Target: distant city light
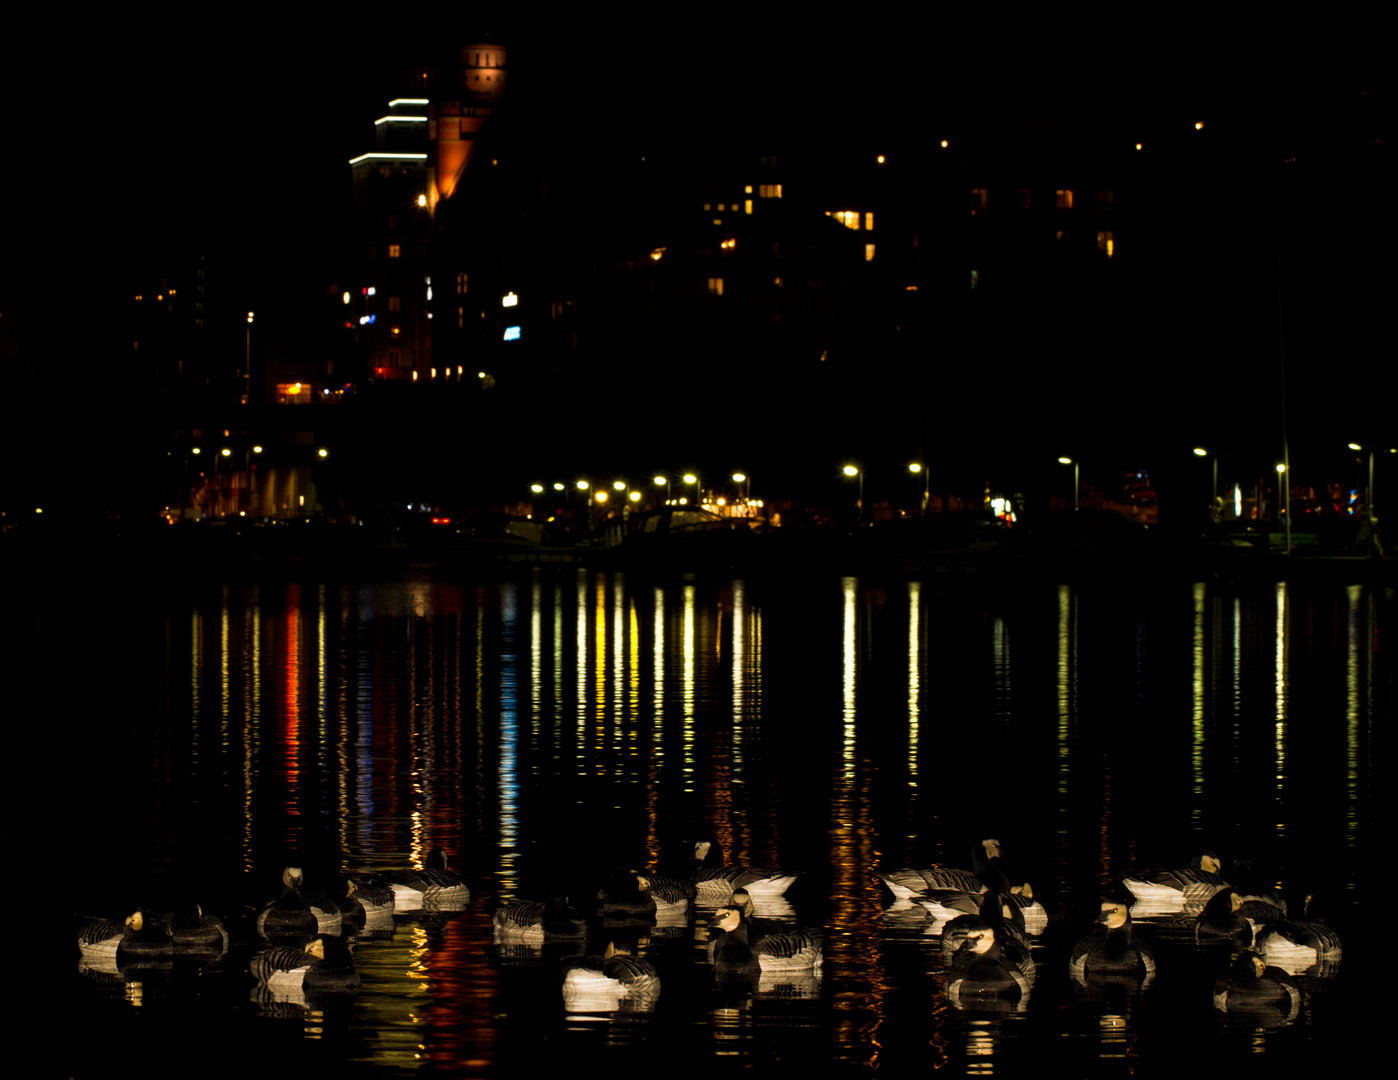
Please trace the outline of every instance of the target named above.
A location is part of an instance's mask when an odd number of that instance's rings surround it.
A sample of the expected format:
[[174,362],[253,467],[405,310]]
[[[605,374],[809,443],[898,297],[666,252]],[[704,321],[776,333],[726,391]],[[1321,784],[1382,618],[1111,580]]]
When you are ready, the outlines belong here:
[[428,155],[424,153],[386,153],[372,152],[349,160],[349,164],[354,165],[367,160],[404,160],[425,161]]
[[614,481],[612,487],[613,485],[614,490],[620,491],[624,491],[626,487],[625,481]]
[[1194,124],[1196,130],[1202,130],[1204,125],[1202,121],[1199,121]]
[[516,340],[520,338],[520,326],[511,326],[504,329],[503,340],[508,341]]
[[417,198],[417,205],[420,207],[425,207],[428,201],[426,194],[420,194]]
[[[388,122],[427,122],[428,117],[424,116],[386,116],[375,120],[375,126]],[[373,155],[376,156],[399,156],[397,155]]]
[[342,300],[343,304],[347,305],[351,303],[351,294],[347,291],[345,291],[342,296]]
[[852,477],[858,474],[859,471],[857,467],[851,465],[847,465],[843,467],[842,471],[844,475]]
[[431,99],[425,98],[400,98],[389,101],[388,106],[391,108],[401,105],[428,105]]
[[518,305],[518,296],[512,292],[508,292],[502,299],[502,307],[513,307]]
[[541,484],[536,483],[531,485],[530,490],[535,493],[541,493],[545,490]]
[[947,148],[949,144],[947,140],[942,140],[940,144],[942,148]]

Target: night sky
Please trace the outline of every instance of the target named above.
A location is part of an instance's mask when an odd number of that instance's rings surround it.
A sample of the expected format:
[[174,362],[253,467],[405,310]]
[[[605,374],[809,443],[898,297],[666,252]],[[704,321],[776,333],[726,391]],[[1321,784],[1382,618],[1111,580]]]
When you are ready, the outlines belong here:
[[[911,27],[834,18],[798,30],[713,11],[664,34],[629,18],[479,28],[438,18],[421,29],[350,17],[322,27],[250,17],[215,33],[126,20],[39,35],[5,73],[12,159],[2,177],[8,271],[27,319],[61,327],[34,357],[41,382],[61,371],[71,391],[17,417],[7,406],[9,434],[37,424],[83,426],[110,401],[107,329],[140,269],[193,242],[208,252],[228,311],[257,307],[292,325],[325,294],[349,199],[349,158],[372,147],[373,119],[399,90],[395,78],[415,56],[474,37],[503,40],[510,49],[510,116],[560,183],[610,194],[612,212],[625,215],[626,193],[608,186],[642,157],[681,174],[725,150],[780,150],[788,160],[840,168],[875,152],[911,155],[944,132],[990,140],[1028,120],[1143,137],[1162,154],[1185,144],[1197,115],[1213,141],[1212,193],[1191,193],[1213,216],[1196,234],[1200,250],[1180,252],[1147,345],[1090,389],[1096,405],[1116,414],[1106,438],[1216,439],[1231,426],[1247,440],[1269,436],[1247,402],[1269,399],[1284,324],[1295,439],[1392,438],[1392,409],[1374,381],[1391,365],[1392,241],[1391,65],[1379,53],[1378,33],[1351,26],[1330,42],[1310,30],[1284,36],[1243,26],[1068,29],[1023,25],[989,36],[999,18]],[[1277,185],[1286,185],[1287,209],[1276,213]],[[1276,179],[1288,154],[1295,155],[1292,176]],[[1277,290],[1278,236],[1286,271]]]

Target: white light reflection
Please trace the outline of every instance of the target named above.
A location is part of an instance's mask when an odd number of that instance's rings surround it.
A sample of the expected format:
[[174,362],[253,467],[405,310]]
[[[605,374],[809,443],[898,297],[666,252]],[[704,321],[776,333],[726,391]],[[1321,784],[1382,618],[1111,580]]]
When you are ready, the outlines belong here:
[[909,684],[908,709],[909,722],[908,751],[909,786],[915,788],[917,784],[917,756],[919,741],[920,713],[920,582],[909,582],[909,646],[908,675]]
[[514,583],[502,584],[500,594],[502,627],[501,632],[499,786],[499,809],[498,846],[500,850],[499,884],[502,892],[508,895],[516,893],[515,866],[517,855],[519,780],[518,775],[518,703],[517,598]]
[[844,598],[843,641],[843,769],[845,782],[852,784],[855,778],[855,736],[856,728],[855,715],[857,664],[856,650],[857,578],[844,576],[841,580]]
[[734,772],[733,780],[736,784],[742,780],[743,749],[742,738],[745,683],[743,670],[746,660],[745,637],[745,582],[736,579],[732,585],[733,608],[732,655],[732,666],[731,670],[733,723],[732,746]]
[[657,768],[663,767],[664,755],[663,722],[664,705],[665,603],[664,589],[656,586],[653,590],[653,690],[652,694],[654,741]]
[[695,775],[694,744],[696,697],[696,663],[695,588],[691,585],[685,585],[683,595],[684,606],[682,643],[683,657],[683,734],[684,758],[682,771],[684,776],[683,789],[686,793],[693,792]]
[[542,717],[542,658],[541,623],[542,589],[539,570],[536,566],[532,571],[531,592],[530,633],[530,718],[531,744],[537,748]]
[[[1276,665],[1275,686],[1276,708],[1275,739],[1275,775],[1278,798],[1280,798],[1285,777],[1285,746],[1288,688],[1286,613],[1286,581],[1276,583]],[[1278,822],[1279,834],[1284,828],[1284,824]]]
[[585,728],[588,704],[586,688],[587,680],[587,592],[586,571],[580,567],[577,573],[575,646],[575,667],[577,675],[576,695],[577,711],[577,729],[574,749],[581,757],[584,747]]
[[1198,582],[1192,585],[1193,603],[1192,670],[1192,725],[1191,758],[1194,801],[1192,806],[1191,817],[1197,824],[1202,812],[1203,774],[1203,754],[1205,723],[1205,689],[1206,683],[1205,616],[1207,609],[1207,591],[1204,583]]
[[[1346,832],[1351,851],[1358,842],[1358,828],[1360,741],[1360,695],[1361,682],[1368,683],[1367,672],[1362,672],[1360,656],[1361,640],[1359,607],[1362,591],[1360,586],[1348,586],[1346,592],[1349,609],[1347,631],[1346,666]],[[1366,693],[1369,716],[1375,715],[1371,693]],[[1372,685],[1366,685],[1366,691],[1372,691]],[[1364,664],[1367,669],[1372,670],[1371,665]]]

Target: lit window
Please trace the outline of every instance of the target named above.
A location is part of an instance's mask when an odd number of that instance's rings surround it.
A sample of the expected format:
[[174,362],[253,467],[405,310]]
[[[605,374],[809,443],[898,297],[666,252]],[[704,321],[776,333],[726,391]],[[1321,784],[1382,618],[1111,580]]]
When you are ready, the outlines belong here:
[[987,209],[988,195],[987,189],[981,188],[973,188],[971,194],[971,211],[973,215],[979,213],[983,212]]
[[390,297],[388,301],[388,309],[391,311],[399,311],[401,308],[401,301],[399,297]]
[[467,273],[461,272],[456,275],[456,291],[458,295],[467,293]]
[[864,227],[866,231],[872,231],[874,227],[873,220],[874,220],[874,216],[872,212],[865,212],[865,218]]
[[703,206],[703,211],[708,212],[712,210],[712,204],[706,202]]
[[1111,258],[1114,253],[1114,243],[1112,231],[1099,231],[1097,234],[1097,248],[1105,254],[1107,258]]
[[782,186],[779,184],[763,184],[759,186],[759,198],[782,198]]
[[464,324],[464,307],[458,306],[458,329],[463,328]]
[[707,290],[709,294],[719,296],[723,295],[723,278],[719,277],[715,278],[709,278],[707,284]]
[[827,212],[827,216],[831,216],[841,224],[850,229],[857,230],[860,228],[860,214],[856,211],[836,211],[832,212]]
[[309,384],[297,382],[293,383],[276,383],[276,399],[278,404],[309,404],[311,400],[311,388]]
[[503,340],[507,341],[518,340],[520,336],[521,327],[517,326],[506,327],[504,331]]
[[1070,189],[1056,189],[1056,207],[1059,209],[1071,209],[1073,205],[1073,191]]
[[744,213],[750,215],[753,211],[753,200],[747,199],[744,203]]
[[752,185],[745,185],[745,194],[749,194],[749,195],[753,193],[753,189]]
[[390,332],[391,336],[396,338],[400,336],[400,327],[396,326],[392,326]]
[[865,245],[865,261],[873,261],[875,250],[875,245],[871,243]]
[[390,244],[388,247],[388,258],[399,258],[401,253],[400,245],[396,244]]

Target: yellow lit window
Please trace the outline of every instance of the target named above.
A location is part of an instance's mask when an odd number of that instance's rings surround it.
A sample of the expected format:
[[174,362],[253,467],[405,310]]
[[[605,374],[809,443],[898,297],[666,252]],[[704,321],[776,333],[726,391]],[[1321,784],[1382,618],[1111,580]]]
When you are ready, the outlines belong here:
[[745,194],[749,194],[749,195],[753,193],[753,189],[752,185],[745,185]]
[[1073,205],[1073,191],[1070,189],[1056,189],[1056,207],[1059,209],[1071,209]]
[[467,293],[467,274],[463,272],[459,272],[456,277],[456,293],[460,295]]
[[753,199],[747,199],[744,203],[744,213],[750,215],[753,211]]
[[836,211],[832,212],[827,212],[827,216],[831,216],[841,224],[850,229],[857,231],[860,227],[860,215],[858,211]]
[[782,198],[782,186],[779,184],[763,184],[759,186],[759,198]]
[[399,244],[390,244],[388,247],[388,258],[399,258],[401,254],[401,249]]
[[1105,254],[1107,258],[1111,258],[1114,253],[1114,243],[1112,231],[1099,231],[1097,234],[1097,248]]
[[709,294],[717,296],[723,295],[723,278],[718,277],[716,278],[709,278],[707,288]]
[[864,227],[866,231],[872,231],[874,227],[873,220],[874,222],[874,216],[872,212],[865,212],[865,220]]
[[872,261],[875,253],[875,245],[871,243],[865,245],[865,261]]
[[461,329],[464,325],[464,307],[458,306],[458,328]]

